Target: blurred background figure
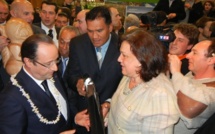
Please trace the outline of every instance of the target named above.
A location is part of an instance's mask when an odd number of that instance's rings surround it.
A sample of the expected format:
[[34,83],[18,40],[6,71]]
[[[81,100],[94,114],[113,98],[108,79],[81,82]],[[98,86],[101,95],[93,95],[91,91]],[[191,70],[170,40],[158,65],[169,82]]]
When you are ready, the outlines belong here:
[[202,0],[194,0],[194,2],[192,6],[191,5],[187,5],[187,7],[189,10],[189,12],[188,23],[192,23],[195,24],[197,20],[203,16],[203,11],[204,9],[202,4]]
[[186,14],[184,8],[184,2],[183,2],[180,0],[159,0],[157,4],[153,10],[154,11],[164,11],[167,15],[167,23],[170,22],[174,23],[178,23],[179,21],[184,19],[186,16]]
[[58,14],[57,17],[55,21],[55,25],[56,27],[61,28],[65,26],[68,26],[69,24],[69,17],[67,16],[68,15],[62,12]]
[[215,22],[215,18],[204,16],[202,17],[198,20],[197,19],[196,26],[197,26],[200,33],[199,36],[198,40],[199,42],[203,40],[208,39],[211,35],[212,32],[210,31],[210,27],[213,22],[214,20]]
[[215,21],[213,21],[209,29],[211,32],[210,38],[211,37],[215,37]]
[[206,0],[203,5],[204,9],[203,12],[204,16],[206,16],[215,18],[215,12],[214,5],[214,1],[210,0]]
[[87,29],[86,18],[85,20],[86,16],[86,13],[90,11],[88,10],[83,10],[79,12],[76,17],[76,23],[77,21],[76,26],[79,30],[81,34],[87,33]]
[[64,0],[63,5],[63,7],[66,7],[70,9],[71,10],[72,8],[72,4],[73,0]]
[[196,0],[185,0],[184,5],[186,16],[183,20],[179,21],[181,22],[183,22],[187,23],[189,18],[190,11],[193,5]]
[[40,28],[44,30],[47,35],[51,37],[57,46],[58,46],[58,38],[60,29],[56,27],[55,26],[55,20],[57,16],[58,8],[57,4],[53,2],[45,1],[43,1],[42,0],[40,13],[41,21],[40,23],[36,23],[34,24],[40,27]]
[[61,58],[62,62],[60,62],[59,67],[59,71],[61,72],[61,76],[63,76],[66,69],[67,64],[69,60],[69,44],[72,38],[76,37],[76,36],[80,35],[80,33],[78,29],[76,27],[72,26],[63,26],[59,34],[59,51]]
[[25,21],[30,24],[34,34],[45,34],[45,31],[43,30],[39,27],[33,24],[32,23],[34,19],[34,10],[32,5],[29,1],[25,0],[14,0],[10,6],[10,13],[12,17],[16,18],[20,18],[24,20]]
[[73,21],[74,17],[73,19],[71,15],[71,10],[69,8],[65,7],[59,7],[58,12],[58,14],[63,12],[64,13],[68,16],[69,20],[69,24],[72,25],[74,20]]
[[118,8],[113,7],[109,7],[109,12],[110,10],[111,17],[113,28],[113,32],[114,32],[118,35],[120,30],[122,27],[121,17],[118,10],[116,9]]
[[8,4],[5,0],[0,0],[0,25],[4,25],[6,22],[8,18],[9,13],[9,9]]
[[202,17],[205,16],[215,18],[215,12],[214,5],[214,1],[210,0],[200,1],[202,0],[195,0],[195,2],[191,8],[190,7],[190,11],[188,23],[194,23],[194,25],[197,21],[198,20]]
[[140,25],[140,19],[138,18],[139,17],[134,14],[127,14],[129,15],[125,17],[124,24],[124,31],[128,32],[127,31],[128,27],[134,26],[139,27]]

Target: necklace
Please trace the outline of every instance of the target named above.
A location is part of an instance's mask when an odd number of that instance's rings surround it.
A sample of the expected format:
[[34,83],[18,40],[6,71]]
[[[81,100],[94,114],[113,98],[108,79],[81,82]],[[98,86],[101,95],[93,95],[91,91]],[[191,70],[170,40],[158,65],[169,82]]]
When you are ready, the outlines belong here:
[[17,86],[20,90],[21,93],[22,91],[22,95],[26,98],[30,105],[32,109],[32,113],[33,111],[39,119],[40,121],[41,122],[47,124],[54,124],[58,123],[59,119],[60,121],[60,116],[61,114],[59,108],[60,107],[59,102],[57,102],[58,114],[55,120],[50,121],[46,118],[42,116],[42,115],[39,111],[38,107],[36,106],[35,105],[31,99],[28,93],[25,92],[25,91],[15,78],[14,74],[12,77],[11,75],[11,80],[13,85]]

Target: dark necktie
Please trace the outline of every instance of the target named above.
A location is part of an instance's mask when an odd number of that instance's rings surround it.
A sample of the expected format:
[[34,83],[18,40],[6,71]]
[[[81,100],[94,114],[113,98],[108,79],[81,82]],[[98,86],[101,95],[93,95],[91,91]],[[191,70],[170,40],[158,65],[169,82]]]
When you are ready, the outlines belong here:
[[53,30],[51,29],[50,28],[48,35],[49,36],[52,38],[53,38],[53,32],[52,34]]
[[101,47],[97,47],[96,49],[97,53],[97,59],[99,64],[99,68],[101,68],[102,64],[102,58]]
[[46,93],[51,99],[54,103],[55,101],[55,100],[53,96],[48,87],[47,81],[45,79],[41,84],[44,88]]

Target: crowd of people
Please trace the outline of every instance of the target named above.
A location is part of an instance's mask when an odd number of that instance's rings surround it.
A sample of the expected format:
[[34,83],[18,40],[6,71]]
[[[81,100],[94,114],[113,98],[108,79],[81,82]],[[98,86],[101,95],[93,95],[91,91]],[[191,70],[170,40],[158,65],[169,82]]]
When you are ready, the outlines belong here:
[[[39,11],[35,11],[33,6],[28,0],[14,0],[10,5],[4,0],[0,0],[0,133],[9,134],[87,134],[136,134],[140,133],[173,134],[211,134],[215,132],[215,41],[215,15],[214,2],[210,0],[201,1],[197,0],[184,0],[159,0],[153,11],[146,14],[129,14],[123,17],[115,6],[97,6],[91,9],[80,9],[80,1],[77,0],[77,7],[73,8],[71,4],[72,0],[67,0],[60,6],[51,1],[42,1]],[[91,78],[95,87],[98,98],[94,97],[99,115],[92,118],[100,117],[104,122],[98,130],[92,130],[97,124],[90,119],[93,114],[88,110],[91,105],[87,97],[86,78]],[[175,38],[164,44],[155,34],[158,29],[171,31]]]

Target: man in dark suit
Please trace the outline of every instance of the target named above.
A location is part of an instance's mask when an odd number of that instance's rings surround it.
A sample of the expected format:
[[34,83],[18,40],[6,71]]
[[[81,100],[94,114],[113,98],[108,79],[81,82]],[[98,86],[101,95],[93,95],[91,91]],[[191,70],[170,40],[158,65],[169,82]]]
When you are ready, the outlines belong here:
[[34,24],[40,27],[40,28],[44,30],[46,34],[50,36],[52,38],[56,45],[58,44],[58,38],[60,30],[60,28],[55,27],[55,20],[57,16],[58,8],[57,4],[53,2],[45,1],[44,0],[41,4],[41,12],[40,10],[41,23],[36,23]]
[[[122,77],[120,64],[117,61],[119,55],[119,51],[118,38],[116,34],[111,32],[113,28],[111,21],[110,13],[107,7],[102,6],[98,6],[90,10],[86,15],[87,28],[88,32],[82,35],[76,37],[71,40],[70,45],[69,62],[67,68],[67,81],[70,88],[75,90],[79,94],[78,99],[77,110],[81,111],[87,108],[87,101],[85,97],[86,93],[83,82],[84,82],[84,77],[88,76],[91,77],[95,85],[100,101],[102,105],[103,114],[105,117],[105,110],[108,110],[109,106],[108,99],[110,99],[115,91]],[[77,133],[87,133],[86,131],[77,129]]]
[[184,7],[184,2],[181,1],[183,0],[159,0],[157,4],[153,10],[154,11],[164,11],[167,15],[167,22],[179,23],[178,22],[180,21],[178,20],[183,20],[186,16],[185,10]]
[[[71,128],[71,121],[70,112],[68,106],[67,97],[57,75],[53,72],[57,71],[57,63],[59,62],[58,57],[58,50],[51,38],[47,36],[42,34],[38,35],[37,34],[31,36],[24,41],[21,48],[21,56],[23,63],[23,67],[19,73],[15,76],[12,76],[10,83],[6,87],[0,94],[0,132],[6,134],[58,134]],[[88,118],[86,114],[87,110],[79,113],[75,116],[75,120],[76,124],[77,124],[89,127]]]
[[34,17],[34,10],[32,4],[28,1],[26,1],[14,0],[10,6],[10,12],[11,16],[16,18],[20,18],[24,20],[30,24],[34,34],[46,34],[44,30],[43,30],[39,27],[33,24],[32,24]]
[[75,92],[69,88],[67,82],[64,77],[65,72],[69,59],[69,44],[71,39],[79,35],[80,35],[79,29],[73,26],[66,26],[62,28],[61,29],[59,36],[59,52],[61,57],[61,61],[58,65],[58,73],[60,77],[61,77],[64,84],[67,90],[68,94],[68,99],[71,110],[71,113],[72,111],[74,115],[77,111],[74,107],[74,104],[75,106],[77,100],[76,97],[77,96]]

